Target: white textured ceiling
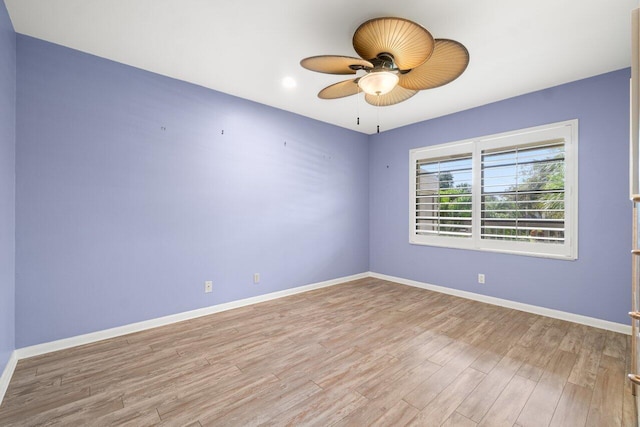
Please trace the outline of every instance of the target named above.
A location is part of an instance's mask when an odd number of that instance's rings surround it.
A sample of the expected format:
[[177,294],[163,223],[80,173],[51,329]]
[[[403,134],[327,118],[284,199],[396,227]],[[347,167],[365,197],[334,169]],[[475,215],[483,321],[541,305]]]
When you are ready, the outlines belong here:
[[[630,66],[630,11],[639,6],[640,0],[349,0],[234,0],[4,0],[17,32],[99,56],[368,134],[375,133],[378,121],[383,131],[518,95]],[[298,64],[303,57],[324,54],[357,56],[351,44],[353,32],[363,21],[380,16],[402,17],[420,23],[437,38],[450,38],[462,43],[469,49],[471,61],[465,73],[449,85],[421,92],[402,104],[376,109],[355,96],[334,100],[321,100],[315,95],[323,87],[347,78],[311,72]],[[294,89],[283,88],[281,81],[286,77],[292,77],[298,83]],[[360,125],[355,124],[359,112]]]

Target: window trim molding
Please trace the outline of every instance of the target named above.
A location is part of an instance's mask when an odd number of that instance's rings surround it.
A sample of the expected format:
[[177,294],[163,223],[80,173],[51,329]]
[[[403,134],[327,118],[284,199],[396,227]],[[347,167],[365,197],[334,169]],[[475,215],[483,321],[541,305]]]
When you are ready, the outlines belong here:
[[[504,253],[575,261],[578,257],[578,119],[565,121],[446,143],[417,148],[409,150],[409,244]],[[481,158],[483,150],[505,146],[505,141],[514,146],[521,146],[529,143],[533,146],[546,138],[557,139],[560,135],[564,138],[565,152],[565,243],[561,245],[551,245],[547,243],[539,243],[480,239],[480,224],[481,194]],[[472,184],[472,238],[461,238],[441,236],[429,236],[419,235],[415,232],[416,214],[415,202],[416,186],[416,160],[426,158],[434,158],[465,153],[472,154],[473,173]]]

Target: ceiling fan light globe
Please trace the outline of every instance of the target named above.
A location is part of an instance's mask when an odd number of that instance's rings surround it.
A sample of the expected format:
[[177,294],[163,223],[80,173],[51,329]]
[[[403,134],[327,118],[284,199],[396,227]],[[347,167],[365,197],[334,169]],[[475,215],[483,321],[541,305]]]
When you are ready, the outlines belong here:
[[395,88],[399,80],[398,74],[388,71],[373,71],[359,79],[358,84],[362,91],[370,95],[383,95],[388,93]]

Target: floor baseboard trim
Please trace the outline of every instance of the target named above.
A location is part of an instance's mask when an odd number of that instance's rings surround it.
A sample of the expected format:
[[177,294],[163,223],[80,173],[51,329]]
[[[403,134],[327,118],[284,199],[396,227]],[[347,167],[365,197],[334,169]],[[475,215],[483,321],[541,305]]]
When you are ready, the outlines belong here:
[[0,405],[1,405],[16,367],[18,359],[15,349],[11,354],[4,369],[0,378]]
[[482,302],[514,309],[557,319],[564,320],[597,328],[616,332],[628,335],[631,335],[631,326],[627,325],[595,318],[562,311],[513,301],[445,287],[393,276],[373,272],[369,272],[370,277],[376,278],[410,286],[420,288]]
[[176,314],[68,338],[17,349],[13,352],[0,379],[0,402],[1,402],[18,360],[66,349],[124,335],[171,324],[233,309],[340,284],[351,281],[370,277],[469,299],[563,320],[630,335],[632,330],[630,326],[600,319],[517,302],[412,280],[373,272],[366,272],[257,296]]
[[21,348],[14,350],[18,360],[23,359],[82,345],[90,344],[95,342],[128,334],[171,324],[229,310],[314,290],[364,278],[370,277],[368,272],[357,274],[306,285],[266,294],[180,313],[140,322],[54,341]]

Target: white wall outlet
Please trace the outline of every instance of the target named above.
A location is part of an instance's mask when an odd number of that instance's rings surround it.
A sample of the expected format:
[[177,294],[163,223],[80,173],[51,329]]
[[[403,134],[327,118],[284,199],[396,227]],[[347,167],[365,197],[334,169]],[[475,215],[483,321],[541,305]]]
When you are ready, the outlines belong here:
[[213,282],[211,281],[205,281],[205,293],[210,293],[212,292]]
[[478,283],[481,284],[485,284],[485,274],[478,274]]
[[254,284],[258,284],[260,281],[260,273],[254,273],[253,278],[253,280]]

